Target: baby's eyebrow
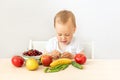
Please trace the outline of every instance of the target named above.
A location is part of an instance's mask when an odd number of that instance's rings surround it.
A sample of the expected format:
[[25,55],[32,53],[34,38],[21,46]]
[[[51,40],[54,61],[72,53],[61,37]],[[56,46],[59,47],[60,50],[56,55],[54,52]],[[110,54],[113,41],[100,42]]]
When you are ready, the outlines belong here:
[[61,33],[56,33],[59,34],[63,34]]
[[64,33],[67,34],[71,34],[69,33]]
[[56,33],[60,35],[62,34],[63,35],[70,35],[72,33]]

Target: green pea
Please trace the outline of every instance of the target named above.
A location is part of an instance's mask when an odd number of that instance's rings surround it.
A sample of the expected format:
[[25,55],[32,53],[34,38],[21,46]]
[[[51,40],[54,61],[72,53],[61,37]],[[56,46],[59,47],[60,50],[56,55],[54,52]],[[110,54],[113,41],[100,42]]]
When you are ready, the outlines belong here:
[[44,69],[44,71],[46,74],[49,68],[48,67]]
[[73,66],[79,69],[83,69],[83,66],[82,65],[77,63],[74,61],[72,61],[72,66]]
[[51,70],[49,68],[48,72],[50,73],[53,72],[57,72],[61,70],[60,68]]
[[47,68],[49,67],[45,68],[44,72],[47,73],[57,72],[65,69],[70,65],[68,64],[63,64],[59,65],[56,65],[58,66]]
[[70,64],[65,64],[61,66],[61,70],[62,70],[66,69],[69,65]]
[[59,68],[63,65],[58,65],[54,67],[50,67],[50,70],[54,70]]

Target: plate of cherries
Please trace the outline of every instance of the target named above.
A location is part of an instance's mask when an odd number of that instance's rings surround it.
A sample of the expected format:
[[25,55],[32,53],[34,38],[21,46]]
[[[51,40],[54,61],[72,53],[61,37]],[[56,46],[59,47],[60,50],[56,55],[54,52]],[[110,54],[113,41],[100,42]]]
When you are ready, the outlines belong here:
[[43,53],[35,49],[33,49],[23,52],[23,54],[22,54],[25,60],[26,59],[31,58],[40,59],[40,58],[42,54]]

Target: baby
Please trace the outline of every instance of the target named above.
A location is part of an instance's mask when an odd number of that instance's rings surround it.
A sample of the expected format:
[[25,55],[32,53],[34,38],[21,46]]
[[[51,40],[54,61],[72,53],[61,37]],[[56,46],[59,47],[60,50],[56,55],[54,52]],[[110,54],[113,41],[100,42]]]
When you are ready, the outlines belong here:
[[54,59],[60,58],[61,57],[68,58],[72,59],[74,56],[74,54],[79,53],[82,51],[82,48],[80,48],[79,42],[74,36],[74,34],[76,30],[76,23],[74,14],[70,11],[66,10],[61,10],[63,11],[58,12],[55,17],[54,20],[54,28],[56,32],[56,37],[51,38],[48,42],[46,49],[47,52],[51,53],[51,55],[52,55]]

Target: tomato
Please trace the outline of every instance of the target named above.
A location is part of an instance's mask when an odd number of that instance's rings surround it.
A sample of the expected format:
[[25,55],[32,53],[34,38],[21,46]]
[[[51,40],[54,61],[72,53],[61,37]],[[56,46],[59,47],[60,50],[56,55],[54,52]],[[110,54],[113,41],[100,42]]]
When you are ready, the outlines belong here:
[[17,67],[21,67],[24,63],[24,58],[20,56],[16,55],[18,56],[13,56],[11,60],[12,64]]
[[86,57],[84,54],[79,53],[75,55],[74,59],[77,63],[82,64],[84,64],[85,63],[87,58]]

